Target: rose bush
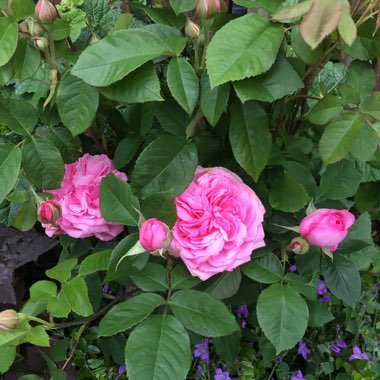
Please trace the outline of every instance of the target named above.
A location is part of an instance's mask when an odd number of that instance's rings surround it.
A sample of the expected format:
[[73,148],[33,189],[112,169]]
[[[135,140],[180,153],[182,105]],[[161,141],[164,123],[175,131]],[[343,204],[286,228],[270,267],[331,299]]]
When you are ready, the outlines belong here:
[[[378,334],[380,252],[379,248],[380,102],[378,78],[380,49],[378,1],[278,0],[179,0],[144,2],[97,0],[0,0],[0,302],[5,310],[0,315],[0,371],[6,378],[36,379],[223,380],[307,379],[368,380],[380,378]],[[38,242],[53,248],[38,259]],[[8,228],[17,228],[17,239],[8,237]]]

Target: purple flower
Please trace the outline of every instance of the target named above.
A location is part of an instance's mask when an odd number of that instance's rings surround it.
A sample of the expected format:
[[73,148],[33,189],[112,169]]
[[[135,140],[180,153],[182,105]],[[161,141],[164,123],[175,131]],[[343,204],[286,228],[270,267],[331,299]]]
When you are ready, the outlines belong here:
[[224,371],[220,368],[216,368],[215,371],[215,373],[214,380],[232,380],[232,378],[231,378],[228,370]]
[[201,359],[202,360],[208,363],[210,362],[210,360],[208,350],[208,346],[209,340],[208,338],[204,338],[202,342],[202,343],[194,345],[193,356],[196,358],[200,357]]
[[303,376],[302,372],[299,369],[296,374],[291,376],[291,380],[306,380]]
[[347,347],[346,343],[342,340],[341,339],[337,339],[336,341],[336,345],[338,345],[338,347],[343,348],[343,349]]
[[312,354],[311,353],[311,352],[308,348],[305,341],[304,343],[303,340],[301,340],[299,341],[298,354],[300,355],[305,359],[303,360],[307,360],[308,355]]
[[297,270],[297,266],[296,265],[292,265],[289,267],[289,271],[291,272],[295,272]]
[[246,319],[248,316],[248,308],[246,304],[242,304],[241,306],[240,304],[237,310],[237,316],[240,321],[241,319],[241,327],[244,328],[246,327]]
[[321,297],[319,300],[320,302],[325,303],[330,301],[331,300],[331,296],[329,295],[328,295]]
[[318,295],[323,295],[328,292],[328,288],[325,281],[321,279],[318,279]]
[[199,373],[203,373],[204,371],[204,370],[203,366],[199,365],[198,364],[197,369]]
[[118,374],[121,375],[126,372],[126,366],[124,365],[120,365],[118,369]]
[[336,344],[332,344],[331,346],[330,344],[330,350],[334,352],[335,354],[340,355],[341,351],[341,350]]
[[112,294],[112,290],[110,290],[109,285],[110,284],[105,284],[104,286],[103,284],[102,292],[106,294]]
[[343,349],[347,347],[346,343],[342,340],[341,339],[337,339],[335,342],[335,344],[330,345],[330,350],[334,352],[336,355],[340,355],[341,351],[341,349]]
[[355,359],[363,360],[367,360],[368,362],[369,358],[368,355],[365,353],[364,352],[362,353],[361,349],[357,346],[355,345],[353,348],[353,354],[349,357],[349,361],[351,361]]

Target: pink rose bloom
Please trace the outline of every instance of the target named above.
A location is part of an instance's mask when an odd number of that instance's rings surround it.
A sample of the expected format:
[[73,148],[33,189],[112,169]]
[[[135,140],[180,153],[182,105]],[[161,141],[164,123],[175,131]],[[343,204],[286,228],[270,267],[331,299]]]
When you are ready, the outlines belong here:
[[353,224],[355,220],[354,215],[347,210],[325,209],[318,209],[302,219],[300,226],[300,234],[304,237],[312,244],[316,246],[329,248],[331,251],[335,251],[339,243],[343,241],[347,235],[349,229]]
[[197,276],[202,280],[206,280],[212,276],[224,271],[230,271],[244,263],[250,261],[253,250],[265,246],[264,238],[263,221],[265,210],[260,200],[252,189],[245,185],[239,177],[223,167],[209,168],[198,167],[192,182],[183,193],[175,198],[177,210],[177,220],[173,229],[173,239],[169,249],[172,254],[179,255],[193,276]]
[[53,200],[61,207],[61,215],[56,221],[56,225],[44,224],[46,235],[51,236],[64,233],[75,238],[82,238],[94,236],[101,240],[106,241],[113,239],[122,232],[124,227],[122,225],[108,222],[102,217],[99,204],[100,188],[100,184],[103,177],[110,173],[114,174],[121,179],[127,181],[127,176],[114,168],[113,163],[106,155],[97,155],[93,156],[86,154],[77,161],[77,162],[65,165],[65,173],[60,189],[47,191],[53,195]]
[[168,228],[165,223],[155,218],[151,218],[144,222],[140,228],[139,237],[140,242],[143,248],[149,251],[153,252],[160,249],[164,247],[165,241],[168,237],[168,232],[169,232]]

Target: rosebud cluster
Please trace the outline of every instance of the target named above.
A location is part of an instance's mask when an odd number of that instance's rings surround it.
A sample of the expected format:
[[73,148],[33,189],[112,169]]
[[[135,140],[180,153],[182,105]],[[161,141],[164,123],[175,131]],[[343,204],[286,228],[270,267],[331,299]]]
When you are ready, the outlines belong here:
[[196,10],[199,16],[205,19],[209,19],[213,17],[218,13],[220,12],[222,7],[221,0],[197,0]]

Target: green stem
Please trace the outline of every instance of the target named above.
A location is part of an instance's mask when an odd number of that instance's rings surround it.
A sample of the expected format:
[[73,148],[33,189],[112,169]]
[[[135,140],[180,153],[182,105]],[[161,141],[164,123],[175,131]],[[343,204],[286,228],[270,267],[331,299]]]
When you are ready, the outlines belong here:
[[87,323],[86,323],[82,325],[81,326],[75,336],[75,342],[73,347],[67,359],[62,367],[62,370],[64,370],[70,361],[73,357],[80,340],[80,338],[84,331],[87,326]]
[[46,27],[48,34],[49,49],[49,53],[47,55],[51,71],[50,72],[50,90],[48,98],[44,101],[43,108],[45,109],[52,99],[55,93],[58,82],[58,74],[56,62],[56,58],[55,45],[52,32],[52,25],[51,25],[46,26]]
[[206,59],[207,48],[209,44],[210,40],[210,30],[208,25],[207,22],[205,22],[203,23],[204,29],[204,45],[201,62],[200,68],[204,68],[205,67]]
[[191,121],[186,128],[186,133],[187,139],[189,139],[193,137],[195,133],[196,126],[203,116],[203,114],[200,108],[199,108],[196,113],[194,117]]
[[198,72],[199,68],[199,48],[198,41],[197,39],[193,39],[194,55],[194,64],[196,72]]
[[25,317],[27,320],[36,322],[41,324],[45,326],[46,328],[51,329],[55,328],[55,325],[48,322],[44,320],[33,316],[29,316],[25,315]]

